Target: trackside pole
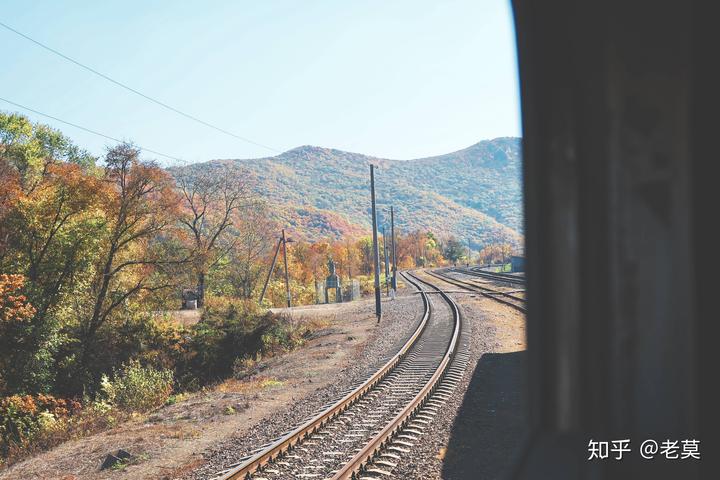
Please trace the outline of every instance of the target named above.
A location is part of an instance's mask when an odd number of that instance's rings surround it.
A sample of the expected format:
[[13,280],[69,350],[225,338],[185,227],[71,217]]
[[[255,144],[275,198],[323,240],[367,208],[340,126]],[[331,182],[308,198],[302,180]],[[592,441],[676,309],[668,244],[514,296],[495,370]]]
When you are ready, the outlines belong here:
[[385,225],[383,225],[382,232],[383,242],[384,264],[385,282],[386,292],[386,296],[389,296],[389,288],[390,290],[389,284],[390,280],[389,279],[389,273],[388,250],[387,246],[386,239]]
[[282,229],[282,235],[283,251],[284,263],[285,279],[286,289],[287,307],[291,309],[291,296],[289,284],[288,264],[287,257],[287,251],[286,244],[287,242],[284,229]]
[[391,239],[392,261],[392,285],[393,293],[395,294],[397,290],[397,260],[395,242],[394,217],[394,210],[392,205],[390,210],[391,218]]
[[375,165],[370,164],[371,195],[372,215],[373,239],[374,269],[374,287],[377,322],[379,323],[382,317],[381,294],[380,285],[378,231],[377,228],[376,201],[375,195],[374,172]]

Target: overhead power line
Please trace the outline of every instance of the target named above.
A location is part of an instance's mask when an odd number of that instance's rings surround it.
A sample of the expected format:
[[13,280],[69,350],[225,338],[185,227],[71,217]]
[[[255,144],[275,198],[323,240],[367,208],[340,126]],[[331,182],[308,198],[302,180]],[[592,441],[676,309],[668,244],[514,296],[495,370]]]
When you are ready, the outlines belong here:
[[227,135],[248,143],[277,153],[281,153],[281,151],[272,147],[262,144],[238,135],[182,111],[150,96],[145,94],[90,67],[64,54],[41,42],[34,39],[0,21],[0,26],[16,34],[50,52],[102,78],[116,85],[164,108],[198,123]]
[[[113,141],[119,143],[124,143],[124,141],[102,133],[82,126],[39,111],[31,108],[6,99],[1,97],[0,100],[14,106],[31,112],[56,121],[79,129],[84,131]],[[189,164],[186,160],[137,145],[134,145],[138,148],[143,151],[178,161],[184,164]]]

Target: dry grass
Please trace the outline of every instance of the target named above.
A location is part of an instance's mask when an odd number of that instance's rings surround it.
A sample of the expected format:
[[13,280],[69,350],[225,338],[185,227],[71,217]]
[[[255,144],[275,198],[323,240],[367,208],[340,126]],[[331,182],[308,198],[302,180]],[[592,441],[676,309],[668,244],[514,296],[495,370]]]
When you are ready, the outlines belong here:
[[274,377],[253,377],[249,379],[236,379],[234,378],[228,379],[217,385],[213,390],[222,393],[235,393],[250,394],[266,388],[282,386],[285,382],[281,381]]
[[87,409],[76,415],[60,420],[50,429],[43,430],[29,442],[11,446],[5,459],[0,459],[0,468],[9,466],[33,455],[50,449],[70,440],[77,439],[107,430],[119,423],[124,422],[133,417],[131,414],[118,411],[114,411],[110,414],[91,409]]

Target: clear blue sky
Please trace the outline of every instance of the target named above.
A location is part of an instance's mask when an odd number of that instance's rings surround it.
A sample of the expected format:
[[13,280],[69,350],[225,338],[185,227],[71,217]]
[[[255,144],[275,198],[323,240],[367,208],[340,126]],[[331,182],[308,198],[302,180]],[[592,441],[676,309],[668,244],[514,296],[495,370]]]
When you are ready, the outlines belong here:
[[[514,35],[509,0],[369,0],[363,1],[299,0],[110,0],[96,1],[3,0],[0,21],[146,94],[242,136],[283,151],[306,143],[390,158],[407,159],[451,152],[487,138],[521,135]],[[192,162],[218,158],[251,158],[274,154],[194,123],[115,86],[0,27],[3,64],[0,74],[0,96],[58,117]],[[98,154],[111,142],[28,113],[32,119],[55,125],[86,149]],[[1,110],[22,111],[0,101]]]

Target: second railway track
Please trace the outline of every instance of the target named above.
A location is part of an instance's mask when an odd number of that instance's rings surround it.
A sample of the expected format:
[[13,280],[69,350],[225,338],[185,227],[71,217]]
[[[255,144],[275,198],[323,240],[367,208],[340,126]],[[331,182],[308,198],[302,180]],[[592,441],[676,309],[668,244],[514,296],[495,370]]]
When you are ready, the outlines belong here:
[[[464,372],[468,360],[467,343],[461,327],[461,317],[458,305],[438,287],[409,273],[404,273],[405,280],[419,290],[423,300],[423,316],[418,328],[396,356],[367,380],[309,420],[214,477],[221,480],[240,479],[268,480],[314,478],[333,480],[388,477],[393,469],[419,438],[426,426],[440,410]],[[437,292],[442,299],[444,312],[429,299],[428,291],[423,286]]]
[[[525,298],[516,295],[517,291],[509,292],[495,289],[469,281],[462,280],[451,276],[442,271],[427,271],[426,273],[445,282],[467,290],[475,292],[511,307],[526,314],[526,302]],[[450,270],[463,274],[467,274],[465,270],[459,270]],[[502,280],[494,279],[497,281],[504,281]]]
[[525,286],[525,278],[522,276],[518,276],[502,272],[489,272],[476,267],[469,268],[455,268],[451,270],[463,274],[487,279],[498,282],[521,286]]

